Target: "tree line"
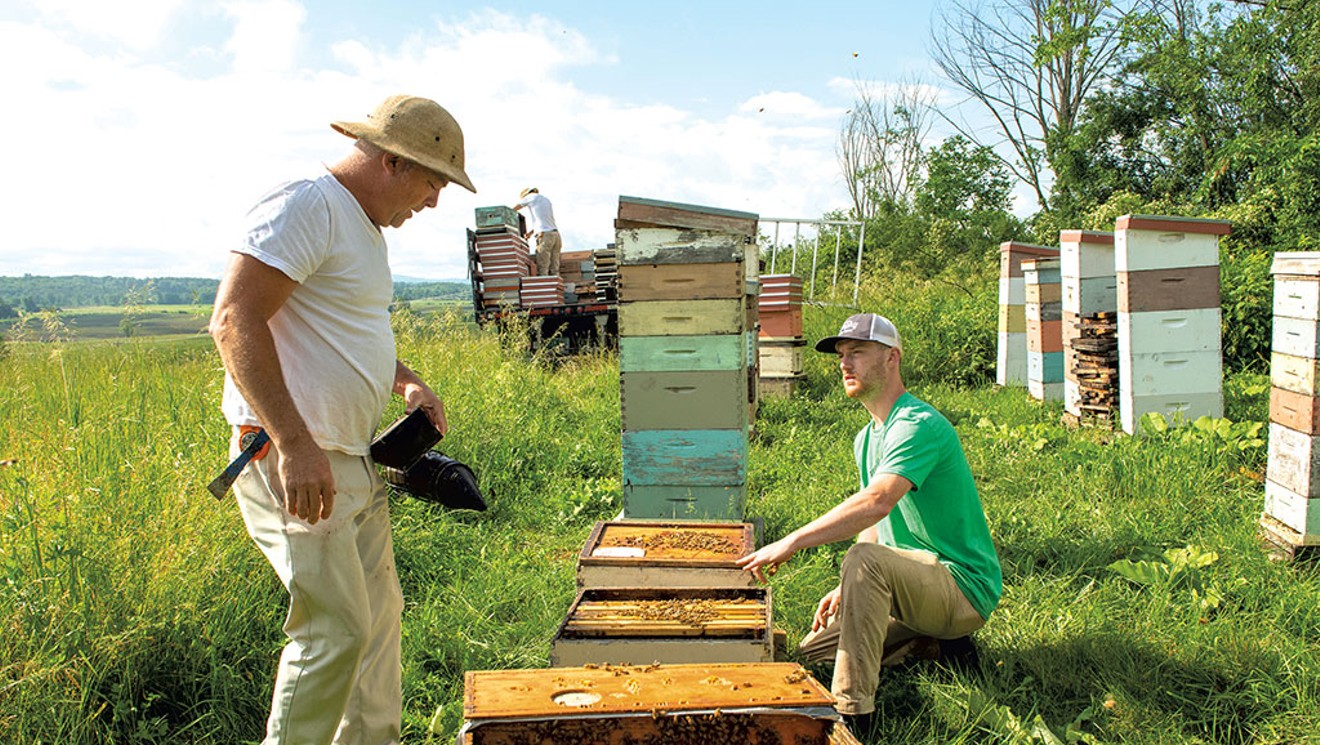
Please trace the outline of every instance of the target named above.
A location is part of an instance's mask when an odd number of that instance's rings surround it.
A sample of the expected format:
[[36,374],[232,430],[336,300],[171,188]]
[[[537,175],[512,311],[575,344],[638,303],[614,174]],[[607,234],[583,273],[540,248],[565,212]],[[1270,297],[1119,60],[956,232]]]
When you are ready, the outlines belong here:
[[[884,86],[859,80],[854,105],[844,118],[837,147],[840,166],[852,200],[848,217],[867,221],[867,243],[882,262],[932,276],[960,272],[968,261],[984,263],[1002,241],[1023,240],[1056,246],[1061,229],[1112,230],[1114,218],[1133,212],[1230,220],[1234,233],[1223,242],[1225,356],[1233,367],[1263,367],[1269,358],[1269,260],[1274,251],[1320,249],[1320,4],[1298,0],[1240,0],[1224,3],[1195,0],[949,0],[934,22],[930,48],[943,85],[912,79]],[[1011,208],[1015,189],[1034,198],[1034,213],[1020,218]],[[927,139],[936,121],[943,121],[955,134],[933,145]],[[957,106],[939,105],[941,89],[961,96]]]
[[[92,306],[141,307],[156,305],[208,305],[213,304],[218,287],[217,279],[178,277],[143,278],[74,275],[66,276],[38,276],[30,275],[0,277],[0,319],[17,317],[21,314]],[[462,299],[470,297],[471,290],[469,284],[458,282],[396,282],[394,287],[395,299],[403,301],[425,298]]]

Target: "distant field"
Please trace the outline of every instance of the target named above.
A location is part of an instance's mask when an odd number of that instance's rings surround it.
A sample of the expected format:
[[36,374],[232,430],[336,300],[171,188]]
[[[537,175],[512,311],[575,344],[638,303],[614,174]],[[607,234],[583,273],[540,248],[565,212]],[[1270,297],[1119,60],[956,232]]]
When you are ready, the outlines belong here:
[[[211,311],[211,305],[153,305],[133,319],[133,337],[143,337],[191,335],[205,334]],[[57,313],[57,318],[69,330],[69,340],[100,340],[125,338],[123,323],[125,316],[125,308],[114,306],[89,306],[67,309]],[[455,309],[462,315],[470,314],[470,303],[458,300],[438,298],[422,298],[407,302],[412,311],[422,317]],[[37,320],[30,321],[26,334],[14,328],[18,319],[0,320],[0,333],[8,340],[45,338]]]

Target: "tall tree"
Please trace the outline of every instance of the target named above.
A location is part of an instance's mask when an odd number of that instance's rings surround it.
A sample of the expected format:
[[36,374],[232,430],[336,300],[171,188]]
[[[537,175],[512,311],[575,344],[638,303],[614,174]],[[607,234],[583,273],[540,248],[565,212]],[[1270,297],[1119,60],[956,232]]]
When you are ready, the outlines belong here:
[[852,201],[855,217],[865,220],[876,217],[882,205],[910,205],[921,164],[922,142],[929,132],[934,112],[935,90],[913,79],[894,85],[885,86],[882,93],[877,93],[875,85],[858,81],[856,99],[844,120],[838,145],[838,160]]
[[1320,20],[1320,3],[1286,2],[1239,3],[1222,12],[1203,12],[1192,0],[1165,0],[1133,24],[1133,56],[1119,84],[1092,97],[1071,142],[1070,176],[1083,200],[1095,205],[1126,191],[1146,199],[1183,203],[1199,211],[1231,209],[1249,229],[1262,231],[1253,241],[1307,247],[1320,244]]
[[1058,152],[1073,132],[1088,96],[1109,81],[1123,46],[1122,23],[1137,0],[952,0],[932,33],[933,58],[943,74],[993,121],[992,133],[982,134],[968,122],[945,117],[965,138],[979,145],[990,147],[1017,180],[1031,188],[1042,210],[1049,210],[1053,163]]

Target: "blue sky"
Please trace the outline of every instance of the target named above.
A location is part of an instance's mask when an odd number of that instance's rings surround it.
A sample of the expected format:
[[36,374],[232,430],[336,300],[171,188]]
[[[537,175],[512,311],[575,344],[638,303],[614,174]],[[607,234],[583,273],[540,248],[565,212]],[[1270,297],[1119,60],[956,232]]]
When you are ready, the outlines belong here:
[[442,193],[440,206],[387,233],[395,274],[437,278],[461,278],[465,267],[464,233],[477,206],[512,203],[521,187],[534,185],[553,200],[568,250],[600,247],[611,240],[619,194],[710,205],[779,217],[815,217],[848,204],[834,153],[839,127],[859,81],[881,87],[918,77],[939,87],[926,51],[933,4],[906,2],[546,2],[458,2],[243,0],[137,0],[129,4],[90,0],[12,0],[0,6],[0,93],[12,114],[0,119],[11,173],[0,188],[7,229],[0,245],[0,273],[219,276],[251,202],[280,180],[308,175],[343,155],[349,142],[328,127],[329,120],[360,118],[391,92],[431,96],[452,111],[464,129],[475,196],[455,187]]

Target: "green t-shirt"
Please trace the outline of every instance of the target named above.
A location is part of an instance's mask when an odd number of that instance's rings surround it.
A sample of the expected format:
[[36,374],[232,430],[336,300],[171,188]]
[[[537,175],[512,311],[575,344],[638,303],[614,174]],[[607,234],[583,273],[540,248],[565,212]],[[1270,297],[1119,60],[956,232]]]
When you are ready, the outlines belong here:
[[871,421],[856,436],[854,449],[863,488],[878,474],[887,473],[901,476],[915,485],[877,525],[880,543],[897,548],[926,551],[935,554],[940,562],[948,567],[960,589],[983,618],[988,618],[1002,595],[1002,573],[973,477],[955,429],[936,409],[906,392],[897,399],[883,426]]

